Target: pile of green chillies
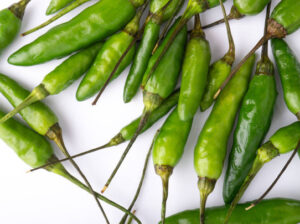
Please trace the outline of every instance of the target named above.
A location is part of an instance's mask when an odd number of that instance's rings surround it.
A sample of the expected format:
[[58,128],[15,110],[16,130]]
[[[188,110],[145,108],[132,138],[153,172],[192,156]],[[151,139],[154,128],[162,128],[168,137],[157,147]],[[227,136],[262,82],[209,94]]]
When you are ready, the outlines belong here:
[[[0,93],[15,108],[9,112],[4,112],[1,103],[0,114],[0,139],[5,143],[31,168],[30,172],[43,169],[61,176],[93,196],[106,223],[112,223],[101,203],[109,204],[123,213],[120,224],[141,223],[134,209],[143,185],[151,155],[155,172],[160,177],[162,185],[161,224],[300,224],[300,200],[284,198],[264,199],[280,178],[298,152],[300,158],[300,61],[284,38],[300,29],[300,0],[280,0],[276,6],[272,0],[233,0],[231,11],[227,13],[223,4],[227,0],[97,0],[67,22],[54,26],[34,40],[19,49],[8,57],[7,63],[17,66],[33,66],[66,57],[58,66],[48,73],[36,87],[29,91],[16,81],[0,70]],[[120,76],[130,66],[124,86],[123,101],[128,104],[141,90],[143,96],[143,109],[138,117],[126,125],[104,145],[75,154],[70,152],[63,139],[63,130],[54,109],[42,102],[47,97],[60,94],[81,78],[76,94],[76,100],[83,101],[96,97],[92,104],[96,105],[109,84]],[[166,115],[165,121],[156,133],[147,153],[138,187],[130,205],[126,208],[103,195],[114,179],[138,137]],[[170,179],[184,153],[193,125],[203,126],[194,147],[194,165],[200,197],[198,209],[182,211],[167,218]],[[95,191],[84,173],[74,159],[103,149],[119,145],[126,142],[127,146],[109,177],[100,194]],[[236,52],[235,37],[232,33],[229,21],[259,14],[265,10],[264,35],[244,58],[238,58]],[[291,156],[274,182],[260,198],[249,203],[239,204],[248,187],[264,165],[278,156],[291,152]],[[0,11],[0,56],[18,36],[21,30],[24,13],[31,0],[20,0],[9,7]],[[50,0],[45,15],[56,14],[48,20],[21,34],[25,36],[43,28],[90,0]],[[226,25],[226,34],[228,41],[228,51],[216,61],[212,61],[211,43],[204,30],[222,23]],[[280,106],[277,102],[279,85],[281,86],[286,107],[295,117],[295,121],[280,128],[267,139],[275,108]],[[223,187],[224,206],[206,208],[207,202],[223,172],[227,153],[229,154]],[[219,5],[221,19],[207,25],[202,25],[200,14]],[[210,108],[210,113],[204,124],[196,124],[195,116],[199,111],[203,112]],[[81,177],[83,182],[71,174],[61,162],[69,161]],[[59,159],[49,139],[63,152],[65,158]],[[188,24],[193,17],[195,26],[188,31]],[[26,124],[13,117],[19,113]],[[271,60],[269,53],[269,42],[275,61]],[[262,48],[259,58],[255,51]],[[281,85],[275,79],[278,72]],[[231,135],[234,141],[230,146]]]

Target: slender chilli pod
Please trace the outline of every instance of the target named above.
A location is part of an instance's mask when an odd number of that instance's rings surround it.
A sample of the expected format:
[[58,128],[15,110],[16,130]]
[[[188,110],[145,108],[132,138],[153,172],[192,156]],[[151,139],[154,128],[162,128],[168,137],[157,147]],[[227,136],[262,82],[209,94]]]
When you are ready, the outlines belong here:
[[226,22],[226,27],[229,44],[229,49],[225,55],[220,59],[213,63],[210,67],[208,75],[208,79],[204,93],[204,94],[201,100],[200,107],[201,111],[205,111],[207,109],[213,104],[214,100],[213,98],[218,89],[230,73],[233,64],[235,60],[235,46],[230,27],[228,20],[226,17],[226,12],[224,7],[222,3],[221,5],[224,17]]
[[[271,199],[265,200],[254,209],[250,211],[245,211],[245,208],[251,203],[246,203],[238,205],[232,215],[232,220],[231,218],[230,224],[277,224],[279,223],[290,224],[300,223],[300,201],[294,200],[292,199],[278,198]],[[195,209],[181,212],[170,217],[166,219],[166,224],[197,224],[199,219],[199,209]],[[207,208],[206,220],[205,220],[207,224],[223,224],[228,207],[224,206],[218,207]]]
[[[64,155],[69,158],[70,156],[65,146],[62,135],[62,130],[59,125],[57,117],[51,109],[41,102],[36,103],[31,105],[20,111],[20,113],[24,120],[38,133],[47,137],[51,140],[55,142]],[[0,91],[8,100],[14,107],[18,106],[30,93],[13,80],[2,74],[0,74]],[[84,180],[89,188],[93,193],[93,190],[87,179],[73,159],[70,159],[70,161]],[[94,195],[95,199],[99,207],[105,218],[108,224],[109,222],[103,209],[95,194]]]
[[26,7],[30,0],[22,0],[12,5],[8,8],[0,11],[0,52],[10,44],[12,43],[12,42],[18,34],[20,30],[23,17]]
[[106,86],[107,81],[110,75],[112,74],[111,78],[114,79],[118,77],[122,72],[131,62],[134,56],[135,50],[135,45],[133,45],[123,59],[119,65],[118,63],[130,45],[130,44],[134,39],[139,29],[139,25],[140,19],[144,10],[145,4],[143,9],[139,10],[135,17],[130,21],[122,31],[110,37],[104,44],[104,45],[98,54],[92,66],[84,78],[81,82],[78,88],[76,95],[77,100],[83,101],[95,95],[99,91]]
[[65,8],[63,9],[51,18],[48,20],[39,25],[38,26],[31,29],[23,33],[22,32],[22,36],[25,36],[30,34],[47,26],[57,20],[71,11],[76,8],[88,1],[91,1],[89,0],[76,0],[73,2]]
[[221,175],[226,154],[229,137],[231,133],[240,104],[247,90],[250,77],[252,73],[255,60],[255,55],[253,55],[240,69],[237,74],[226,87],[216,102],[211,113],[204,126],[199,136],[194,152],[194,167],[199,178],[198,185],[201,200],[200,207],[200,223],[204,224],[205,218],[205,207],[207,199],[210,194],[214,189],[216,181]]
[[[136,94],[139,88],[141,83],[149,61],[151,56],[151,53],[157,40],[158,39],[161,25],[165,19],[167,19],[174,14],[174,10],[178,6],[180,6],[180,2],[177,0],[161,1],[163,0],[152,0],[150,4],[150,13],[146,20],[143,35],[141,41],[134,58],[132,65],[125,83],[123,95],[123,99],[125,103],[129,102]],[[163,15],[169,15],[166,17]],[[169,12],[171,9],[171,13]]]
[[[104,144],[104,145],[88,151],[77,154],[71,157],[72,158],[76,158],[96,151],[110,147],[111,147],[124,143],[125,141],[129,141],[134,135],[139,125],[141,118],[142,117],[139,117],[121,129],[121,131],[106,144]],[[164,116],[177,104],[179,96],[179,90],[177,90],[169,97],[165,100],[163,102],[158,108],[154,110],[150,116],[148,121],[147,121],[145,126],[142,130],[141,133],[147,130],[157,121]],[[70,158],[66,158],[58,161],[54,161],[49,164],[46,164],[40,167],[31,170],[31,171],[35,171],[35,170],[60,162],[66,161]]]
[[300,27],[300,1],[288,0],[281,0],[278,4],[273,11],[269,20],[268,23],[267,33],[264,35],[254,47],[241,61],[231,72],[227,79],[224,82],[217,93],[214,98],[217,98],[219,94],[224,88],[229,81],[235,74],[241,65],[263,44],[270,39],[275,38],[279,38],[281,39],[294,32]]
[[[228,20],[237,19],[239,19],[244,17],[247,15],[255,15],[263,11],[263,10],[271,0],[234,0],[234,5],[232,6],[230,14],[227,16]],[[215,22],[205,26],[205,28],[209,28],[211,27],[225,22],[224,18]]]
[[205,35],[201,27],[200,17],[198,13],[195,17],[195,26],[191,34],[191,37],[188,44],[186,49],[182,72],[182,78],[180,94],[178,106],[178,110],[179,116],[181,120],[189,120],[193,118],[198,109],[200,105],[201,100],[203,96],[206,84],[210,61],[211,59],[210,47],[208,42],[205,38]]
[[[258,63],[256,69],[256,73],[251,82],[248,90],[243,100],[239,115],[237,126],[235,130],[233,144],[230,155],[225,179],[223,187],[223,197],[226,204],[230,204],[239,190],[251,168],[256,156],[257,151],[269,129],[271,122],[277,94],[276,88],[276,84],[274,76],[274,67],[268,56],[268,42],[266,42],[263,47],[261,59]],[[266,16],[266,25],[269,16],[270,4],[269,4]]]
[[67,88],[75,81],[81,77],[90,67],[95,59],[99,51],[103,45],[103,43],[97,43],[86,49],[80,51],[69,58],[47,75],[46,75],[41,83],[35,88],[33,90],[15,109],[0,119],[0,123],[5,121],[9,119],[26,107],[44,99],[50,95],[54,95],[58,94]]
[[154,140],[153,151],[152,155],[155,168],[156,174],[160,176],[162,181],[163,193],[163,198],[162,203],[161,214],[162,224],[166,223],[165,222],[166,210],[166,206],[168,195],[169,179],[173,172],[174,167],[178,164],[183,154],[184,150],[191,128],[193,122],[193,118],[184,121],[180,119],[177,107],[169,116],[163,125],[156,139]]
[[226,217],[226,222],[227,224],[230,220],[231,215],[235,207],[242,197],[244,193],[256,175],[264,165],[273,159],[281,154],[284,154],[290,152],[295,149],[296,149],[298,144],[300,140],[300,122],[298,121],[278,130],[270,139],[270,140],[261,146],[258,150],[257,155],[250,171],[239,191],[231,204]]
[[69,21],[53,28],[43,35],[41,36],[31,43],[23,47],[8,58],[9,63],[16,65],[34,65],[46,62],[53,59],[63,57],[73,52],[88,46],[94,43],[105,39],[117,31],[123,28],[134,16],[136,12],[136,7],[140,6],[145,2],[142,0],[101,0],[83,11],[78,15]]
[[[168,50],[166,55],[161,60],[158,67],[153,75],[145,87],[143,100],[144,102],[144,108],[139,125],[133,137],[132,137],[116,167],[102,190],[103,193],[107,188],[123,162],[133,144],[144,127],[147,121],[154,110],[160,106],[164,99],[165,99],[172,93],[177,83],[179,77],[187,36],[187,27],[185,26],[177,36],[175,40],[171,46]],[[158,60],[158,55],[160,54],[161,50],[169,40],[170,36],[174,30],[178,23],[178,20],[173,26],[161,46],[157,51],[151,58],[149,62],[148,68],[152,66]]]
[[55,13],[60,10],[64,8],[71,3],[75,1],[73,0],[51,0],[51,1],[47,9],[46,14],[47,15],[49,15]]
[[[18,157],[31,167],[36,167],[49,162],[53,160],[58,160],[55,156],[52,148],[48,141],[42,136],[20,123],[13,119],[11,119],[6,122],[0,124],[0,138],[10,147],[14,150]],[[48,166],[46,170],[54,173],[60,175],[84,190],[92,194],[96,194],[99,199],[114,207],[115,207],[131,216],[136,221],[141,224],[140,220],[135,216],[123,207],[103,196],[95,192],[93,192],[85,185],[69,173],[68,174],[67,170],[59,163],[49,167]],[[4,113],[0,111],[0,117],[4,115]]]

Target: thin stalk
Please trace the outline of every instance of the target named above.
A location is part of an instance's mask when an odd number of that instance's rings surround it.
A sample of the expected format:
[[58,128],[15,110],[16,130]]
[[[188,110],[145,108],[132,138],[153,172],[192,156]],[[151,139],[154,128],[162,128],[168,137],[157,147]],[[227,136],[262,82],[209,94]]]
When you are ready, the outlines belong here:
[[[267,6],[266,13],[265,24],[264,31],[264,35],[267,35],[268,29],[268,22],[270,15],[271,5],[271,1]],[[262,59],[268,58],[268,41],[267,41],[263,44],[262,48],[262,52],[261,55]]]
[[[168,21],[168,22],[165,26],[162,33],[161,34],[152,52],[152,56],[155,53],[160,44],[162,40],[163,39],[164,39],[167,32],[169,28],[174,20],[175,17],[178,13],[184,0],[180,0],[180,2],[179,2],[175,12],[172,16]],[[170,0],[169,2],[171,2]]]
[[[159,132],[159,130],[158,130],[150,147],[146,156],[145,162],[144,165],[142,174],[137,190],[133,199],[129,207],[128,206],[128,211],[131,211],[137,200],[139,196],[141,189],[143,185],[147,169],[153,147],[154,143],[154,141]],[[121,218],[120,224],[124,224],[126,222],[128,215],[129,214],[125,214],[122,219]]]
[[[146,24],[145,22],[142,27],[135,36],[132,40],[127,48],[118,61],[113,70],[109,76],[105,83],[99,92],[92,104],[93,106],[96,105],[101,96],[107,87],[114,75],[117,71],[122,62],[127,55],[131,49],[135,44],[141,37],[144,31]],[[147,0],[143,6],[139,11],[138,13],[140,18],[147,7],[149,0]]]
[[[133,219],[132,218],[131,216],[128,220],[127,224],[132,224]],[[133,214],[136,214],[136,210],[135,211],[134,209]]]
[[69,153],[65,146],[64,141],[62,135],[62,131],[58,124],[57,124],[53,126],[47,134],[50,139],[54,141],[66,157],[68,157],[71,163],[81,176],[88,187],[93,196],[96,201],[99,208],[105,219],[107,224],[109,224],[110,223],[105,212],[92,187],[88,180],[75,161],[71,158]]
[[222,10],[225,23],[227,32],[227,35],[229,43],[229,52],[227,53],[235,54],[235,46],[234,41],[233,39],[231,30],[228,19],[227,18],[227,14],[222,0],[219,0]]
[[130,150],[135,141],[141,132],[145,125],[152,111],[150,111],[144,110],[143,114],[141,118],[140,123],[134,135],[127,146],[119,161],[117,165],[113,171],[105,185],[101,191],[102,195],[104,193],[109,186],[114,177],[118,171],[123,162]]
[[297,153],[300,148],[300,142],[299,142],[296,148],[293,152],[289,159],[279,174],[274,181],[266,191],[267,192],[263,193],[261,197],[254,202],[248,207],[244,210],[248,210],[247,211],[251,209],[261,202],[268,194],[273,188],[277,183],[288,167]]
[[76,178],[70,174],[66,171],[58,170],[54,171],[54,172],[69,180],[69,181],[73,183],[82,189],[88,192],[96,195],[99,199],[116,208],[127,214],[134,219],[137,223],[142,224],[142,222],[133,214],[127,210],[125,208],[114,202],[102,195],[96,192],[91,192],[91,190],[89,188]]
[[48,20],[41,24],[21,34],[23,36],[25,36],[43,28],[52,23],[66,14],[76,8],[88,1],[91,1],[89,0],[75,0],[77,1],[73,2],[69,5],[63,9],[54,16]]

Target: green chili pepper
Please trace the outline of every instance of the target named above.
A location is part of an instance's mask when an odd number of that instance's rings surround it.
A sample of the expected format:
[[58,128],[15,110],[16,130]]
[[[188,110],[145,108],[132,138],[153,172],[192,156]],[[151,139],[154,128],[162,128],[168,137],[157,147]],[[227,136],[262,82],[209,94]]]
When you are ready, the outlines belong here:
[[[245,211],[245,209],[250,203],[246,203],[238,205],[233,213],[232,218],[229,224],[279,224],[295,224],[300,222],[300,201],[295,200],[291,199],[275,198],[274,199],[264,200],[257,208],[250,211]],[[199,224],[199,209],[195,209],[182,212],[174,215],[166,219],[166,224]],[[206,222],[208,224],[223,224],[228,207],[220,206],[222,207],[215,207],[207,209]]]
[[[70,157],[70,155],[65,147],[64,142],[62,136],[62,131],[58,123],[58,119],[52,110],[41,102],[37,102],[19,111],[24,120],[37,132],[42,135],[46,136],[51,140],[55,142],[65,156]],[[14,107],[18,106],[22,102],[23,102],[30,93],[13,80],[2,74],[0,74],[0,91],[8,100]],[[86,178],[76,163],[71,158],[71,164],[75,167],[86,183],[92,192],[94,191]],[[96,195],[94,195],[99,207],[103,214],[108,224],[109,222],[103,209],[101,205],[97,199]]]
[[251,169],[248,174],[243,184],[236,195],[228,211],[226,218],[226,222],[227,224],[235,207],[252,181],[263,166],[270,161],[281,154],[288,153],[296,148],[300,140],[300,123],[299,121],[287,126],[280,129],[271,137],[269,141],[262,145],[258,150],[257,155],[255,159]]
[[[15,105],[16,108],[1,119],[0,118],[0,123],[4,122],[28,106],[34,103],[42,100],[50,95],[54,95],[58,94],[67,88],[75,81],[81,77],[91,66],[97,54],[103,45],[103,43],[97,43],[86,49],[82,50],[76,54],[75,54],[66,60],[60,65],[47,75],[45,77],[41,83],[22,101],[18,101],[18,106]],[[44,132],[40,134],[45,134]]]
[[30,0],[22,0],[17,3],[14,4],[8,8],[0,11],[0,52],[10,44],[15,38],[19,32],[20,31],[22,19],[25,11],[26,7]]
[[141,0],[101,0],[90,7],[86,9],[70,21],[55,27],[31,43],[23,47],[11,56],[8,58],[9,63],[16,65],[33,65],[42,63],[56,58],[60,58],[80,49],[88,46],[98,41],[103,40],[123,27],[134,17],[136,7],[140,6],[145,1]]
[[161,25],[163,21],[167,20],[175,13],[176,9],[180,6],[183,1],[179,0],[152,0],[150,6],[150,15],[149,15],[145,26],[144,33],[136,54],[125,84],[124,90],[123,97],[124,102],[129,102],[136,94],[139,88],[143,78],[143,76],[147,68],[148,63],[155,45],[159,37],[160,29]]
[[247,90],[250,77],[252,73],[253,67],[255,60],[255,55],[253,55],[241,68],[236,76],[232,80],[224,90],[216,102],[211,113],[202,130],[199,136],[197,144],[195,147],[194,156],[194,166],[199,179],[198,185],[201,198],[201,209],[200,211],[201,217],[200,216],[201,224],[204,223],[204,218],[205,206],[208,195],[214,190],[215,183],[220,176],[222,172],[224,160],[226,155],[227,145],[241,101]]
[[300,87],[299,89],[300,83],[300,64],[295,55],[284,40],[276,39],[272,39],[272,46],[273,52],[279,72],[283,88],[283,91],[286,104],[289,110],[294,114],[300,119]]
[[248,15],[255,15],[263,11],[263,10],[271,0],[234,0],[234,6],[241,14]]
[[184,121],[180,119],[177,107],[169,116],[163,125],[157,136],[154,141],[153,150],[153,160],[155,168],[156,173],[160,176],[162,180],[163,192],[163,198],[161,212],[162,223],[164,224],[166,212],[166,204],[168,196],[168,191],[169,179],[173,172],[174,167],[177,165],[183,154],[184,150],[191,128],[193,121],[193,119],[186,120]]
[[[84,78],[81,82],[78,88],[76,95],[77,100],[82,101],[87,99],[93,96],[103,88],[107,80],[117,64],[119,60],[127,49],[130,44],[134,39],[139,29],[139,25],[140,19],[142,15],[142,10],[137,13],[137,14],[131,22],[126,26],[122,32],[115,34],[107,40],[102,48],[99,53],[92,66]],[[135,50],[135,44],[129,51],[122,61],[120,65],[112,78],[114,79],[118,77],[122,72],[131,62],[134,56]]]
[[[112,138],[108,143],[94,149],[89,150],[85,152],[80,153],[73,156],[71,158],[74,158],[82,156],[102,149],[115,146],[124,143],[125,141],[129,141],[133,137],[135,133],[138,128],[141,118],[142,117],[139,117],[121,129],[119,133]],[[177,104],[179,96],[179,90],[177,90],[169,97],[165,100],[163,102],[158,108],[153,111],[145,125],[145,126],[141,132],[144,132],[150,128],[157,121],[165,115]],[[69,159],[70,158],[68,158],[57,161],[56,161],[52,164],[59,162],[65,161]],[[42,167],[38,168],[43,168],[49,165],[50,164],[47,164]]]
[[[178,35],[164,57],[160,61],[156,70],[152,77],[150,78],[145,87],[143,101],[144,99],[144,108],[140,122],[138,127],[133,137],[132,137],[116,167],[102,190],[102,194],[106,190],[113,178],[117,172],[133,144],[144,127],[151,114],[173,91],[177,83],[180,72],[187,36],[187,27],[185,26]],[[148,70],[158,59],[158,55],[160,54],[161,50],[169,40],[170,36],[171,36],[178,21],[173,25],[166,38],[160,47],[156,52],[151,58],[148,65]]]
[[75,0],[51,0],[51,1],[47,9],[46,14],[47,15],[49,15],[55,13],[60,10],[64,8],[72,2]]
[[[274,67],[268,56],[268,42],[266,42],[263,47],[261,59],[257,64],[256,73],[250,84],[249,88],[243,100],[239,115],[237,126],[235,130],[233,144],[230,156],[223,188],[223,197],[226,204],[230,204],[243,183],[250,170],[256,156],[257,149],[260,145],[266,134],[269,129],[272,117],[277,94],[276,88],[276,84],[274,76]],[[265,30],[267,27],[267,22],[269,18],[270,6],[269,4],[266,16],[266,20]]]
[[224,82],[215,96],[216,99],[219,94],[229,81],[235,74],[241,65],[261,46],[270,39],[275,38],[279,38],[281,39],[294,32],[300,27],[300,1],[288,0],[281,0],[274,9],[268,22],[267,32],[258,42],[253,48],[239,63],[231,72],[227,79]]
[[[0,137],[7,145],[13,149],[20,159],[21,159],[27,164],[32,167],[36,167],[54,160],[57,160],[49,143],[45,138],[38,134],[33,131],[27,127],[13,119],[10,119],[9,121],[0,124]],[[90,193],[96,194],[99,199],[117,208],[126,213],[135,219],[139,223],[141,223],[134,215],[129,212],[123,207],[119,205],[105,197],[92,191],[86,186],[77,179],[67,172],[60,162],[53,166],[47,167],[47,170],[62,176],[81,188]],[[0,111],[0,118],[5,114]]]
[[195,27],[191,34],[191,38],[188,44],[186,49],[182,72],[182,79],[180,96],[178,105],[178,109],[179,117],[183,120],[189,120],[193,118],[199,107],[205,89],[211,56],[209,42],[205,39],[205,35],[201,27],[200,19],[199,15],[195,15]]
[[87,2],[91,0],[75,0],[70,4],[55,15],[53,17],[39,25],[23,33],[22,32],[22,36],[25,36],[34,32],[41,29],[42,28],[52,23],[74,9]]
[[224,19],[226,22],[226,27],[229,44],[229,49],[225,55],[224,56],[224,57],[218,60],[212,64],[209,70],[208,77],[208,79],[202,100],[200,104],[201,111],[205,111],[207,109],[213,104],[214,100],[214,96],[218,90],[221,85],[230,73],[233,64],[235,60],[235,46],[230,27],[228,20],[226,16],[226,12],[224,7],[222,3],[221,5]]

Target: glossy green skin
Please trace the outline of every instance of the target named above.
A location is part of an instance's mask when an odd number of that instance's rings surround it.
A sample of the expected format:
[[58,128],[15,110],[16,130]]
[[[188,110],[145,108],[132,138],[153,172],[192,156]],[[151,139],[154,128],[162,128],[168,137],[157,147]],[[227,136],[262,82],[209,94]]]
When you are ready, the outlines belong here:
[[19,32],[21,27],[21,20],[14,15],[9,9],[5,9],[0,11],[0,52],[10,44],[15,38]]
[[[114,35],[105,42],[99,53],[92,66],[84,78],[81,82],[78,88],[76,95],[77,100],[82,101],[87,99],[93,96],[99,92],[102,88],[118,62],[121,57],[126,50],[134,37],[123,31]],[[121,73],[131,62],[134,56],[135,50],[135,46],[133,46],[125,57],[122,61],[116,72],[113,77],[113,79],[117,78]]]
[[[19,157],[27,164],[32,167],[38,167],[47,163],[49,159],[53,156],[53,151],[48,141],[42,136],[36,133],[27,127],[12,118],[12,119],[0,124],[0,137],[8,146],[12,148]],[[0,110],[0,117],[3,117],[5,114]]]
[[72,84],[78,79],[90,68],[103,44],[104,43],[97,43],[88,48],[81,51],[73,55],[56,68],[51,72],[43,79],[42,83],[49,94],[52,95],[58,94],[68,87]]
[[[260,203],[254,208],[246,212],[244,208],[249,207],[250,203],[241,204],[236,207],[230,219],[230,224],[292,224],[296,224],[300,222],[300,201],[289,199],[273,199],[265,200]],[[194,209],[196,210],[191,210],[182,212],[174,215],[166,219],[166,224],[199,224],[199,209]],[[229,209],[223,206],[219,207],[208,208],[206,211],[205,224],[223,224],[228,210]]]
[[284,40],[278,39],[272,39],[272,48],[274,57],[276,61],[277,66],[281,80],[285,101],[288,108],[292,113],[297,114],[300,110],[300,87],[299,89],[300,83],[300,64],[295,55]]
[[178,105],[178,109],[179,117],[183,120],[188,120],[193,118],[199,107],[205,89],[209,67],[211,58],[210,47],[208,41],[201,37],[195,37],[190,40],[187,46],[182,72],[182,78],[179,102]]
[[218,179],[222,172],[224,159],[225,159],[227,149],[227,145],[240,104],[247,90],[250,77],[252,73],[255,60],[255,55],[252,55],[240,69],[223,90],[217,100],[212,111],[201,132],[194,152],[194,167],[199,177],[206,177],[212,179]]
[[[169,97],[165,100],[164,100],[162,104],[152,112],[146,124],[142,130],[142,132],[144,132],[150,128],[157,121],[164,116],[178,103],[179,95],[179,91],[177,91]],[[125,127],[120,131],[121,135],[124,140],[130,140],[134,135],[140,123],[140,118],[138,118]]]
[[[176,37],[174,41],[161,60],[159,64],[154,72],[149,79],[145,86],[145,90],[149,93],[160,95],[159,96],[164,99],[167,98],[173,91],[177,83],[180,72],[181,67],[183,60],[184,52],[187,39],[187,27],[185,26],[179,33]],[[147,75],[151,70],[162,51],[164,47],[167,43],[171,36],[173,31],[174,31],[175,27],[179,20],[177,20],[171,28],[166,37],[155,53],[151,58],[149,62],[147,70],[146,70],[144,79]],[[145,78],[142,82],[145,83]]]
[[256,157],[257,151],[269,129],[272,117],[277,94],[274,76],[261,74],[256,74],[250,84],[248,91],[243,100],[236,129],[235,129],[233,145],[231,151],[225,179],[223,187],[223,197],[226,204],[231,203],[242,185],[249,172]]
[[261,12],[271,0],[234,0],[234,5],[241,14],[246,15],[255,15]]
[[283,0],[279,2],[279,3],[272,12],[271,17],[273,19],[283,26],[287,32],[289,34],[290,34],[297,30],[300,26],[300,1],[290,0]]
[[210,66],[206,88],[204,94],[204,95],[200,104],[201,111],[205,111],[207,109],[213,104],[214,100],[214,96],[218,90],[224,82],[230,73],[231,71],[231,67],[228,63],[223,60],[218,60]]
[[[41,102],[37,102],[27,107],[20,111],[20,113],[23,118],[29,125],[31,127],[37,132],[42,135],[46,134],[52,126],[58,122],[58,119],[52,110],[47,106]],[[0,73],[0,91],[14,107],[18,106],[30,93],[30,92],[22,87],[16,82],[8,77]]]
[[155,45],[158,40],[160,33],[160,24],[158,24],[151,19],[146,25],[141,42],[139,46],[129,73],[125,85],[123,95],[123,99],[125,103],[129,102],[136,94],[140,86],[150,58]]
[[47,15],[53,14],[54,13],[65,7],[69,4],[75,0],[51,0],[51,1],[47,9],[46,14]]
[[168,166],[174,168],[182,157],[187,140],[193,123],[193,118],[186,121],[182,121],[179,117],[177,107],[169,116],[163,125],[159,132],[159,133],[154,142],[152,154],[153,158],[153,163],[156,165],[161,165]]
[[[174,14],[176,11],[179,4],[181,0],[172,0],[172,1],[166,9],[163,15],[163,17],[162,21],[166,21],[170,19]],[[169,0],[152,0],[150,3],[150,11],[151,13],[155,13],[157,12],[168,3]]]
[[103,40],[125,26],[135,15],[135,8],[129,0],[101,0],[92,6],[86,9],[78,15],[68,22],[64,23],[53,28],[43,35],[31,43],[23,47],[8,58],[10,64],[27,66],[38,64],[57,58],[63,57],[73,52],[88,46],[96,42]]
[[[212,8],[217,6],[221,4],[220,3],[219,0],[204,0],[207,1],[209,8]],[[226,0],[223,0],[224,3]],[[201,1],[203,0],[199,0]]]
[[296,122],[291,124],[278,130],[270,139],[271,143],[278,149],[280,154],[283,154],[291,151],[295,149],[297,145],[300,140],[300,122],[298,121]]

